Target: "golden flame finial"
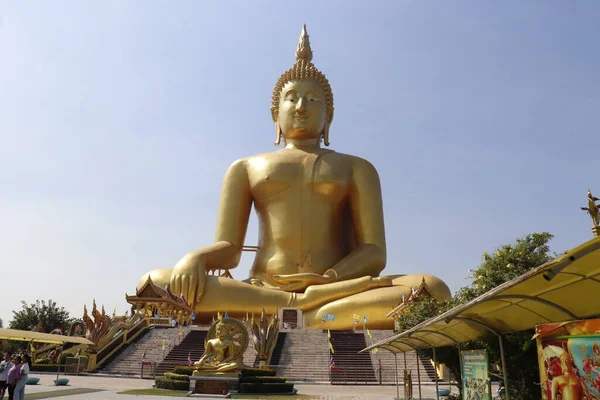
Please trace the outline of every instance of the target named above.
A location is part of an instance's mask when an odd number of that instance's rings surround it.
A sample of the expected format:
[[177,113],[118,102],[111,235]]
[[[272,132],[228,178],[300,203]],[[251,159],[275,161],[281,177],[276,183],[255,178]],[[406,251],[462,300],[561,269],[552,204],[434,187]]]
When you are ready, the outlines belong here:
[[600,201],[600,198],[594,197],[588,188],[587,198],[588,202],[587,207],[581,207],[582,210],[587,211],[591,218],[592,218],[593,226],[592,230],[595,236],[600,236],[600,205],[596,205],[596,201]]
[[309,37],[306,30],[306,24],[304,24],[302,30],[298,43],[295,55],[296,57],[296,61],[305,60],[309,63],[312,59],[313,55],[310,45]]

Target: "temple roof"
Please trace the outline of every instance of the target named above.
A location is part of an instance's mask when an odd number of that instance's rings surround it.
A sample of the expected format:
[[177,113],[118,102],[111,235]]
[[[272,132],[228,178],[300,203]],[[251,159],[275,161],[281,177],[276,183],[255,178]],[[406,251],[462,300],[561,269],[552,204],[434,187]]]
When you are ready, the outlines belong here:
[[162,288],[155,284],[149,276],[147,280],[138,291],[137,289],[135,296],[126,295],[127,302],[133,305],[140,303],[160,303],[162,302],[167,303],[175,307],[183,309],[188,311],[192,311],[192,307],[188,304],[182,295],[177,296],[170,292],[169,287]]
[[410,293],[408,297],[402,296],[402,298],[398,305],[391,311],[385,316],[388,318],[402,311],[412,303],[417,301],[423,298],[432,297],[431,292],[426,282],[424,277],[419,287],[417,288],[412,287]]

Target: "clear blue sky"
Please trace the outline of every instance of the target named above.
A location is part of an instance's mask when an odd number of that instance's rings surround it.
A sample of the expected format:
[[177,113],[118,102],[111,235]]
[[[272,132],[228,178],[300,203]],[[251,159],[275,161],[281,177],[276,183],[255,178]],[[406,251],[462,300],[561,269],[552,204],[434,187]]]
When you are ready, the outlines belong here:
[[[591,238],[591,220],[581,211],[588,187],[600,194],[599,144],[600,130],[600,3],[596,1],[445,2],[429,1],[319,1],[289,2],[259,1],[169,1],[25,2],[0,0],[0,264],[3,287],[0,314],[6,325],[22,300],[53,299],[77,317],[94,298],[108,309],[126,310],[125,293],[133,293],[139,276],[150,269],[172,266],[183,254],[213,241],[221,180],[228,165],[237,158],[273,149],[274,132],[269,110],[272,89],[279,75],[293,64],[296,43],[303,23],[307,23],[316,65],[329,77],[335,96],[336,114],[331,130],[331,148],[368,159],[378,168],[382,180],[388,245],[388,273],[431,272],[445,279],[454,290],[467,283],[468,270],[481,263],[481,254],[531,232],[548,231],[556,235],[551,248],[561,252]],[[235,278],[246,278],[251,260],[251,252],[234,273]],[[252,220],[245,243],[256,244],[256,222]]]

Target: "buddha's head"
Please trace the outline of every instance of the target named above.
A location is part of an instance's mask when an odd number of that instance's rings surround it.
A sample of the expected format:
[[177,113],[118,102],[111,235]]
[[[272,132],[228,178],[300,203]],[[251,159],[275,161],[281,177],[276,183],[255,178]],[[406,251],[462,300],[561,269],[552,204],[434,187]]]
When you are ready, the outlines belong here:
[[293,67],[281,75],[273,91],[271,112],[276,128],[276,138],[275,145],[279,145],[282,135],[285,140],[295,139],[300,140],[309,140],[313,139],[318,143],[322,138],[325,145],[329,146],[329,128],[334,115],[333,96],[328,80],[312,63],[312,52],[305,25],[301,34],[296,52],[296,62]]
[[220,339],[224,339],[227,333],[227,325],[221,321],[219,322],[218,322],[215,328],[216,333],[214,334]]

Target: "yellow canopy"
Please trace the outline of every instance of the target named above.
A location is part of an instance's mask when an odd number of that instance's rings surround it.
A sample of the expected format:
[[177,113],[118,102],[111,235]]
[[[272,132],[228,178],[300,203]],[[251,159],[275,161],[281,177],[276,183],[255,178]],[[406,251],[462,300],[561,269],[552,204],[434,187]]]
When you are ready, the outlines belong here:
[[600,315],[600,236],[571,250],[551,261],[523,275],[495,288],[473,300],[426,321],[406,331],[379,342],[361,351],[365,351],[375,348],[382,348],[394,353],[406,352],[415,349],[447,346],[476,339],[490,332],[497,335],[534,328],[538,324],[589,318]]
[[0,328],[0,340],[8,340],[23,341],[43,343],[62,344],[66,343],[87,344],[93,344],[93,342],[83,337],[69,336],[36,332],[12,329],[6,329]]

